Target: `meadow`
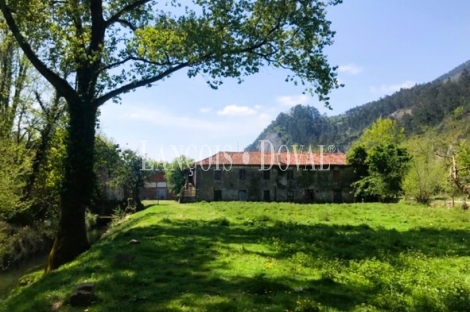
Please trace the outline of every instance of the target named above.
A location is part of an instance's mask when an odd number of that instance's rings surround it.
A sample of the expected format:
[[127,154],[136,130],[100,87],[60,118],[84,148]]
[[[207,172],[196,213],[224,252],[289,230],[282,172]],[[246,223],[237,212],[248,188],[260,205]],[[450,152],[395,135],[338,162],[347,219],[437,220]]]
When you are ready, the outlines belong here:
[[[13,291],[9,298],[0,303],[0,310],[9,311],[252,311],[466,311],[470,308],[470,212],[456,208],[450,209],[407,204],[336,204],[306,205],[283,203],[224,202],[183,204],[165,201],[153,206],[149,201],[147,210],[133,214],[112,228],[87,252],[74,261],[47,275],[38,272],[22,277],[22,286]],[[75,285],[82,282],[95,282],[97,299],[88,307],[74,308],[66,302]],[[135,256],[132,261],[117,261],[116,257],[120,252]],[[140,244],[127,244],[132,239],[138,240]]]

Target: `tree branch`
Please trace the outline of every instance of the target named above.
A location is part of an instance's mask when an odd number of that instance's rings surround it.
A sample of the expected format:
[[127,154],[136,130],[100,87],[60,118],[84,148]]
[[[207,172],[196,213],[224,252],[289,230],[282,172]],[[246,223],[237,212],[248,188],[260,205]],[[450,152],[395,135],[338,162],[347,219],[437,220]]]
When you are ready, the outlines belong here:
[[94,52],[98,51],[100,49],[100,45],[103,44],[104,38],[105,28],[106,30],[105,22],[103,17],[103,13],[102,0],[93,0],[90,5],[92,25],[91,26],[91,39],[89,49],[89,53],[90,55]]
[[169,60],[165,63],[162,63],[154,62],[147,60],[143,58],[139,58],[134,56],[129,56],[127,57],[114,63],[113,63],[106,65],[99,69],[99,73],[101,73],[107,70],[123,65],[128,62],[131,61],[135,61],[153,65],[158,66],[165,66],[172,65],[167,55],[167,60]]
[[[141,80],[137,82],[132,82],[119,88],[109,92],[106,94],[95,100],[95,105],[98,107],[105,103],[107,101],[115,97],[132,90],[152,83],[157,81],[171,74],[176,71],[191,65],[196,65],[196,63],[185,62],[171,68],[156,76],[146,79]],[[268,42],[268,37],[278,29],[280,28],[280,24],[278,20],[278,23],[270,30],[262,41],[249,47],[244,48],[236,50],[228,51],[225,53],[229,55],[244,53],[257,53],[253,51],[259,48]],[[140,58],[131,56],[122,61],[107,66],[117,66],[126,62],[132,60],[148,63],[148,64],[161,66],[164,65],[170,65],[153,62]],[[200,63],[209,58],[209,55],[204,56],[198,63]]]
[[186,62],[181,64],[180,64],[171,68],[156,76],[146,79],[141,80],[136,82],[133,82],[111,91],[95,100],[94,102],[96,107],[98,107],[103,104],[107,101],[113,98],[122,94],[130,91],[137,88],[142,87],[160,80],[175,72],[192,64]]
[[[132,82],[117,89],[111,91],[95,100],[95,104],[97,107],[103,104],[107,101],[115,97],[132,90],[152,83],[158,81],[176,71],[189,66],[196,65],[196,63],[185,62],[171,68],[156,76],[136,82]],[[261,47],[267,43],[270,36],[281,27],[281,18],[278,18],[276,24],[268,32],[261,41],[251,46],[226,52],[225,54],[229,55],[245,53],[257,53],[255,50]],[[121,15],[150,1],[151,0],[140,0],[126,6],[106,21],[106,27],[115,22],[119,22]],[[170,65],[171,63],[168,59],[168,64],[152,62],[141,58],[131,56],[119,62],[106,66],[105,68],[110,68],[121,65],[131,60],[143,62],[148,64],[160,66],[165,65]],[[202,57],[198,63],[200,63],[208,59],[209,55]],[[263,55],[266,58],[270,55]],[[260,57],[263,54],[259,53]]]
[[118,21],[124,13],[129,12],[136,8],[149,2],[153,0],[138,0],[125,6],[120,10],[118,11],[108,19],[105,23],[105,28],[107,28],[112,24]]
[[[114,22],[119,23],[125,26],[126,26],[131,29],[131,30],[135,32],[137,29],[137,27],[135,26],[130,22],[124,19],[118,19]],[[108,26],[112,24],[112,23],[108,25]]]
[[46,118],[48,114],[47,109],[42,100],[38,91],[35,90],[34,92],[36,99],[36,100],[45,114],[46,114]]
[[52,71],[40,60],[24,37],[21,33],[17,24],[12,15],[12,13],[5,0],[0,0],[0,9],[2,12],[6,22],[13,35],[26,56],[32,64],[38,71],[57,91],[60,95],[64,97],[69,101],[73,101],[77,100],[77,95],[75,91],[68,83],[68,82]]
[[105,71],[113,68],[124,64],[132,60],[132,57],[127,57],[117,62],[106,65],[99,69],[99,73],[101,73]]
[[78,14],[79,6],[78,2],[75,0],[74,1],[70,1],[70,7],[67,5],[69,13],[72,17],[76,30],[76,36],[81,39],[83,39],[83,26],[81,22],[80,15]]

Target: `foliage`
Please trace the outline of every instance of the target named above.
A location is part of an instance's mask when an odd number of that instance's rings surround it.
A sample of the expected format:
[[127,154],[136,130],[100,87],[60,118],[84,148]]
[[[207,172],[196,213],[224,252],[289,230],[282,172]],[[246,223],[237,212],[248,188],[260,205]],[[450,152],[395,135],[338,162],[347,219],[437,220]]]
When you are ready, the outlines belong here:
[[436,80],[429,83],[417,85],[408,89],[403,89],[393,94],[348,110],[343,114],[329,117],[323,116],[308,126],[304,135],[293,138],[293,133],[298,133],[296,129],[295,120],[289,121],[289,113],[281,113],[258,137],[246,150],[256,150],[258,142],[265,139],[276,141],[279,146],[283,144],[290,145],[294,144],[308,146],[312,141],[314,145],[334,145],[344,151],[350,147],[353,142],[359,138],[366,128],[370,128],[377,119],[388,116],[394,119],[399,126],[404,128],[405,132],[408,136],[419,135],[431,128],[435,129],[437,135],[457,134],[462,137],[467,137],[470,133],[469,121],[470,117],[470,76],[468,72],[470,68],[470,62],[466,63],[459,67],[457,78],[450,80]]
[[[44,93],[47,97],[54,92],[44,86],[43,82],[33,70],[27,58],[18,46],[5,24],[5,20],[0,18],[0,153],[0,223],[6,225],[0,232],[0,270],[11,268],[50,247],[57,228],[60,184],[63,171],[61,166],[64,154],[60,153],[62,145],[63,123],[65,119],[62,102],[58,97],[43,98]],[[31,39],[31,45],[37,47],[37,40]]]
[[63,167],[65,155],[65,149],[66,131],[62,124],[57,125],[50,137],[48,145],[38,170],[34,183],[34,187],[30,195],[34,203],[31,209],[30,213],[34,220],[47,220],[57,226],[60,212],[60,196],[62,181],[64,177],[64,169]]
[[45,130],[55,122],[47,114],[49,106],[40,100],[39,92],[42,86],[40,81],[32,70],[30,64],[15,42],[4,22],[0,18],[0,53],[1,57],[0,68],[0,191],[0,200],[2,204],[0,211],[0,219],[6,218],[19,224],[32,225],[37,216],[37,211],[32,206],[36,207],[41,198],[29,196],[33,187],[48,146],[49,133]]
[[[179,205],[169,201],[160,201],[159,205],[133,215],[109,231],[92,249],[54,273],[40,276],[36,273],[23,278],[24,282],[35,281],[13,291],[10,297],[0,303],[0,311],[49,311],[54,304],[61,305],[60,310],[75,311],[66,301],[75,285],[84,281],[94,282],[99,288],[96,301],[86,307],[90,312],[122,310],[131,311],[251,311],[255,310],[292,311],[465,311],[470,303],[468,233],[469,212],[458,209],[435,209],[421,205],[391,204],[349,204],[303,205],[283,203],[218,202]],[[120,264],[114,260],[117,254],[124,253],[136,256],[132,262]],[[126,245],[132,239],[139,240],[140,244]],[[323,221],[326,211],[330,217]]]
[[[140,86],[146,86],[169,75],[176,70],[186,68],[190,77],[201,73],[209,77],[208,83],[215,88],[221,84],[220,77],[233,77],[241,80],[243,76],[257,73],[263,65],[271,65],[288,69],[293,73],[286,79],[313,89],[322,99],[326,99],[329,90],[338,86],[334,70],[329,66],[322,51],[324,47],[331,44],[334,33],[330,28],[330,22],[326,20],[326,3],[319,1],[294,2],[290,3],[280,2],[242,1],[226,3],[199,1],[185,7],[185,11],[177,10],[182,5],[175,1],[166,5],[157,5],[150,1],[141,1],[131,4],[113,2],[105,6],[101,0],[93,6],[81,1],[72,6],[59,2],[49,6],[38,2],[24,7],[22,13],[29,18],[25,19],[15,13],[17,8],[24,6],[21,1],[8,5],[3,0],[1,8],[8,26],[13,32],[22,49],[27,50],[30,40],[41,37],[43,46],[55,47],[42,56],[35,49],[26,55],[34,60],[33,64],[56,88],[58,82],[54,81],[59,76],[73,81],[69,74],[87,68],[100,75],[92,78],[96,83],[96,88],[104,97],[98,101],[102,102]],[[58,69],[54,74],[44,72],[44,66]],[[334,6],[342,1],[332,0],[327,3]],[[174,12],[182,12],[180,17]],[[33,23],[36,27],[28,28]]]
[[399,126],[396,120],[388,118],[384,119],[380,118],[372,123],[371,127],[367,128],[358,140],[354,142],[354,145],[361,145],[367,150],[379,145],[384,144],[391,143],[395,145],[399,145],[405,140],[404,128]]
[[29,226],[17,227],[9,225],[0,221],[0,272],[13,268],[22,262],[31,259],[31,255],[37,255],[40,253],[44,253],[51,245],[55,231],[55,227],[49,222],[38,222]]
[[402,191],[402,182],[408,170],[408,163],[412,158],[405,148],[398,146],[404,138],[403,129],[399,127],[393,120],[387,119],[378,119],[369,130],[368,128],[354,145],[347,155],[347,162],[352,165],[359,180],[352,184],[355,196],[358,200],[367,201],[387,201],[396,200]]
[[465,183],[470,183],[470,148],[467,144],[463,143],[459,145],[459,150],[456,157],[457,162],[460,164],[459,172],[460,176],[464,181],[465,179]]
[[97,222],[97,219],[98,215],[93,213],[89,211],[86,211],[85,215],[86,221],[86,225],[88,230],[92,229],[96,226]]
[[448,175],[445,162],[435,154],[433,139],[421,136],[419,137],[411,138],[407,143],[407,148],[412,157],[409,170],[403,182],[403,189],[406,195],[413,198],[420,203],[428,203],[432,196],[442,192],[445,188],[446,182]]
[[468,198],[470,197],[470,148],[465,142],[461,142],[455,149],[451,151],[450,159],[450,171],[449,178],[456,188],[461,192]]
[[[94,171],[97,180],[95,194],[94,196],[96,201],[101,201],[117,199],[123,199],[124,195],[119,190],[123,188],[123,184],[126,179],[123,175],[130,175],[129,168],[124,168],[124,161],[121,156],[121,150],[118,144],[117,144],[102,134],[98,134],[95,139],[94,154]],[[116,198],[108,198],[109,194],[107,193],[113,193]]]
[[347,158],[347,163],[351,165],[354,169],[354,173],[355,173],[357,177],[361,178],[365,177],[369,175],[368,165],[366,164],[367,154],[368,156],[367,151],[365,147],[360,145],[355,145],[357,146],[352,147],[350,151],[348,151]]
[[[198,0],[181,10],[178,1],[172,1],[166,5],[147,0],[130,2],[124,1],[76,1],[72,3],[57,1],[50,3],[22,0],[11,2],[0,0],[0,6],[5,24],[32,65],[54,88],[59,97],[64,98],[69,119],[66,145],[65,170],[61,195],[61,215],[58,234],[46,269],[50,271],[71,260],[90,247],[86,234],[84,210],[91,202],[94,185],[93,163],[96,121],[99,107],[110,100],[117,100],[123,94],[168,78],[176,71],[185,70],[190,78],[200,74],[206,77],[210,86],[216,88],[222,84],[222,79],[232,77],[242,81],[243,76],[255,74],[265,65],[288,69],[287,81],[305,86],[306,91],[316,94],[328,107],[328,93],[339,85],[335,68],[330,66],[322,49],[331,44],[334,34],[326,17],[326,2],[314,0],[297,2],[244,0],[235,2]],[[336,5],[342,0],[330,0],[327,4]]]
[[23,189],[26,183],[26,178],[30,170],[31,159],[31,155],[23,144],[17,144],[13,142],[8,138],[2,137],[0,136],[0,216],[0,220],[9,219],[19,212],[28,208],[29,206],[28,202],[22,201]]
[[367,154],[364,164],[368,169],[368,175],[353,184],[355,191],[355,196],[360,199],[367,200],[378,200],[387,202],[392,200],[396,200],[402,191],[402,182],[408,170],[408,163],[412,157],[408,154],[407,150],[390,143],[386,145],[384,144],[374,146]]
[[185,184],[188,172],[187,169],[191,168],[194,162],[194,160],[183,155],[181,155],[173,160],[173,161],[166,166],[164,174],[167,181],[168,187],[169,192],[176,194],[181,194],[183,188]]
[[129,149],[127,149],[119,153],[120,158],[118,167],[114,169],[112,184],[115,188],[122,188],[124,191],[124,196],[131,198],[137,204],[137,210],[143,209],[143,206],[140,201],[140,190],[144,187],[145,179],[155,172],[152,170],[143,170],[143,158],[133,151]]
[[111,227],[114,227],[121,223],[126,217],[127,215],[124,209],[119,208],[121,207],[116,207],[113,211],[111,222]]
[[[299,147],[299,145],[307,146],[312,145],[315,147],[319,144],[324,143],[324,138],[327,134],[328,130],[328,124],[327,117],[321,115],[317,109],[311,106],[297,105],[290,109],[288,113],[280,113],[267,129],[250,145],[245,149],[250,150],[259,150],[259,140],[266,139],[266,131],[271,131],[276,139],[270,138],[269,139],[273,144],[276,151],[280,145],[285,145],[293,149],[301,150],[304,147]],[[275,144],[277,141],[283,142],[280,144]]]

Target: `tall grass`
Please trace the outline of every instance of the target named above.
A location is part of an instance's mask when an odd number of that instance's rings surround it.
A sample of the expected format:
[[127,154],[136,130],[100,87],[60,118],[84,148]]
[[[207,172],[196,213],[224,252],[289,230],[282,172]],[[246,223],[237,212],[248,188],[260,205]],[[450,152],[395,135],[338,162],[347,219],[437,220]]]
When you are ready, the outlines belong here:
[[[470,305],[470,251],[468,247],[470,218],[470,212],[454,209],[439,209],[415,205],[387,204],[300,205],[296,204],[231,202],[227,203],[204,203],[180,205],[172,202],[162,202],[132,216],[115,227],[98,243],[75,261],[46,276],[37,273],[24,278],[29,285],[18,289],[0,307],[9,311],[50,311],[53,305],[64,311],[84,311],[68,305],[66,299],[76,284],[87,281],[96,282],[97,300],[86,309],[92,311],[326,311],[466,311]],[[114,259],[119,252],[135,256],[135,260],[122,263]],[[137,239],[141,244],[127,244],[132,239]]]

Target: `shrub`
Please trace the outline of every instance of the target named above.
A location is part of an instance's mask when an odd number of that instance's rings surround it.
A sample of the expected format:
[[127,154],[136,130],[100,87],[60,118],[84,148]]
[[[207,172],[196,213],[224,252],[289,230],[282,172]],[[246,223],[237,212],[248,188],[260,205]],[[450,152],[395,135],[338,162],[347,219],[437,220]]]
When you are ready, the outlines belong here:
[[126,212],[123,210],[118,206],[113,210],[113,214],[111,216],[111,227],[118,225],[126,216]]
[[96,214],[94,214],[87,210],[85,214],[85,218],[86,226],[87,230],[93,229],[96,225],[97,223],[97,219],[98,215]]

